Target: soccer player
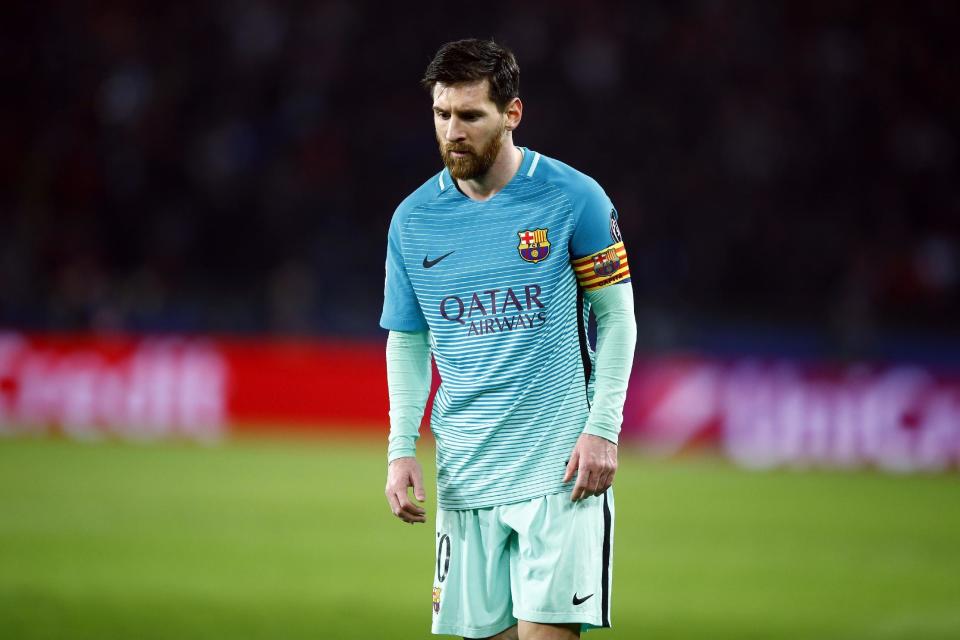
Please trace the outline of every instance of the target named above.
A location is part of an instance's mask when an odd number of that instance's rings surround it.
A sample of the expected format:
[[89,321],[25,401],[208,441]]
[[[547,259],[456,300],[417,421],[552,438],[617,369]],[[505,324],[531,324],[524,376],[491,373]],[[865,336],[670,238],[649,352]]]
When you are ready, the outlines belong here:
[[[382,328],[388,329],[387,355],[390,419],[386,496],[394,514],[407,523],[425,522],[423,477],[414,450],[430,387],[432,354],[442,381],[433,405],[431,426],[436,442],[438,497],[432,631],[472,638],[577,638],[584,629],[609,626],[614,508],[612,484],[617,466],[617,441],[636,337],[628,262],[612,203],[596,181],[564,164],[513,143],[513,132],[520,123],[524,107],[518,96],[519,70],[512,52],[494,42],[471,39],[444,44],[429,65],[422,82],[431,94],[436,135],[445,167],[402,202],[389,227]],[[588,345],[586,326],[591,308],[599,326],[596,353]]]

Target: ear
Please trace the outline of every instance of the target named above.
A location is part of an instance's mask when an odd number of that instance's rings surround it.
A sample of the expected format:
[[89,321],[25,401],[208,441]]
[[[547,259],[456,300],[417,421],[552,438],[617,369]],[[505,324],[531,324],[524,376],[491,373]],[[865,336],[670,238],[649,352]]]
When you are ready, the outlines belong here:
[[505,127],[508,131],[512,131],[518,127],[522,118],[523,106],[521,101],[518,97],[512,99],[507,105],[505,110],[506,122]]

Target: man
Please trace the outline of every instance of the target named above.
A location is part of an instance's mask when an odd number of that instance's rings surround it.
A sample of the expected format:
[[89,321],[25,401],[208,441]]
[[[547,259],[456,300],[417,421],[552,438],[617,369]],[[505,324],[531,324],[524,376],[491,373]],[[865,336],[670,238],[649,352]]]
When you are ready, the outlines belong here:
[[[389,330],[387,356],[391,408],[386,495],[394,514],[407,523],[425,522],[425,510],[408,497],[410,486],[418,502],[426,500],[421,470],[413,453],[429,390],[432,353],[442,381],[434,402],[431,426],[437,445],[438,512],[433,600],[433,632],[475,638],[578,638],[582,629],[609,626],[614,504],[611,486],[617,466],[617,440],[636,337],[629,269],[613,206],[597,182],[561,163],[513,144],[512,133],[521,122],[523,106],[518,96],[519,69],[512,53],[493,42],[470,39],[444,44],[428,67],[422,82],[432,96],[436,134],[445,168],[408,197],[397,209],[389,229],[384,307],[380,325]],[[591,306],[599,324],[596,356],[587,343],[586,324]]]

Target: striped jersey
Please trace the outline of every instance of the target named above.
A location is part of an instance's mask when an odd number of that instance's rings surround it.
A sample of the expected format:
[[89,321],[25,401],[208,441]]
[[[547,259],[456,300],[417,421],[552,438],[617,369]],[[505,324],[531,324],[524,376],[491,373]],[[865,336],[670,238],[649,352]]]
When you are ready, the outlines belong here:
[[629,281],[629,269],[612,202],[595,181],[565,164],[524,148],[521,167],[507,185],[490,199],[479,203],[462,194],[445,168],[403,201],[392,218],[388,236],[385,299],[380,325],[387,330],[431,332],[431,351],[442,380],[432,408],[431,428],[436,440],[438,500],[442,509],[471,509],[517,502],[573,488],[562,481],[568,458],[587,420],[592,392],[593,353],[585,335],[589,306],[583,292]]

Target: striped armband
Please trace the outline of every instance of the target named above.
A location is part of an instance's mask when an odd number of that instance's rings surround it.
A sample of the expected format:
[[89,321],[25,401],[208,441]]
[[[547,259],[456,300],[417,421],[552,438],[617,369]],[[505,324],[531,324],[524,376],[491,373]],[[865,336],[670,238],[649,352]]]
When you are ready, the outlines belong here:
[[623,242],[619,242],[598,252],[572,261],[572,265],[579,284],[586,291],[595,290],[624,280],[630,277],[628,261]]

